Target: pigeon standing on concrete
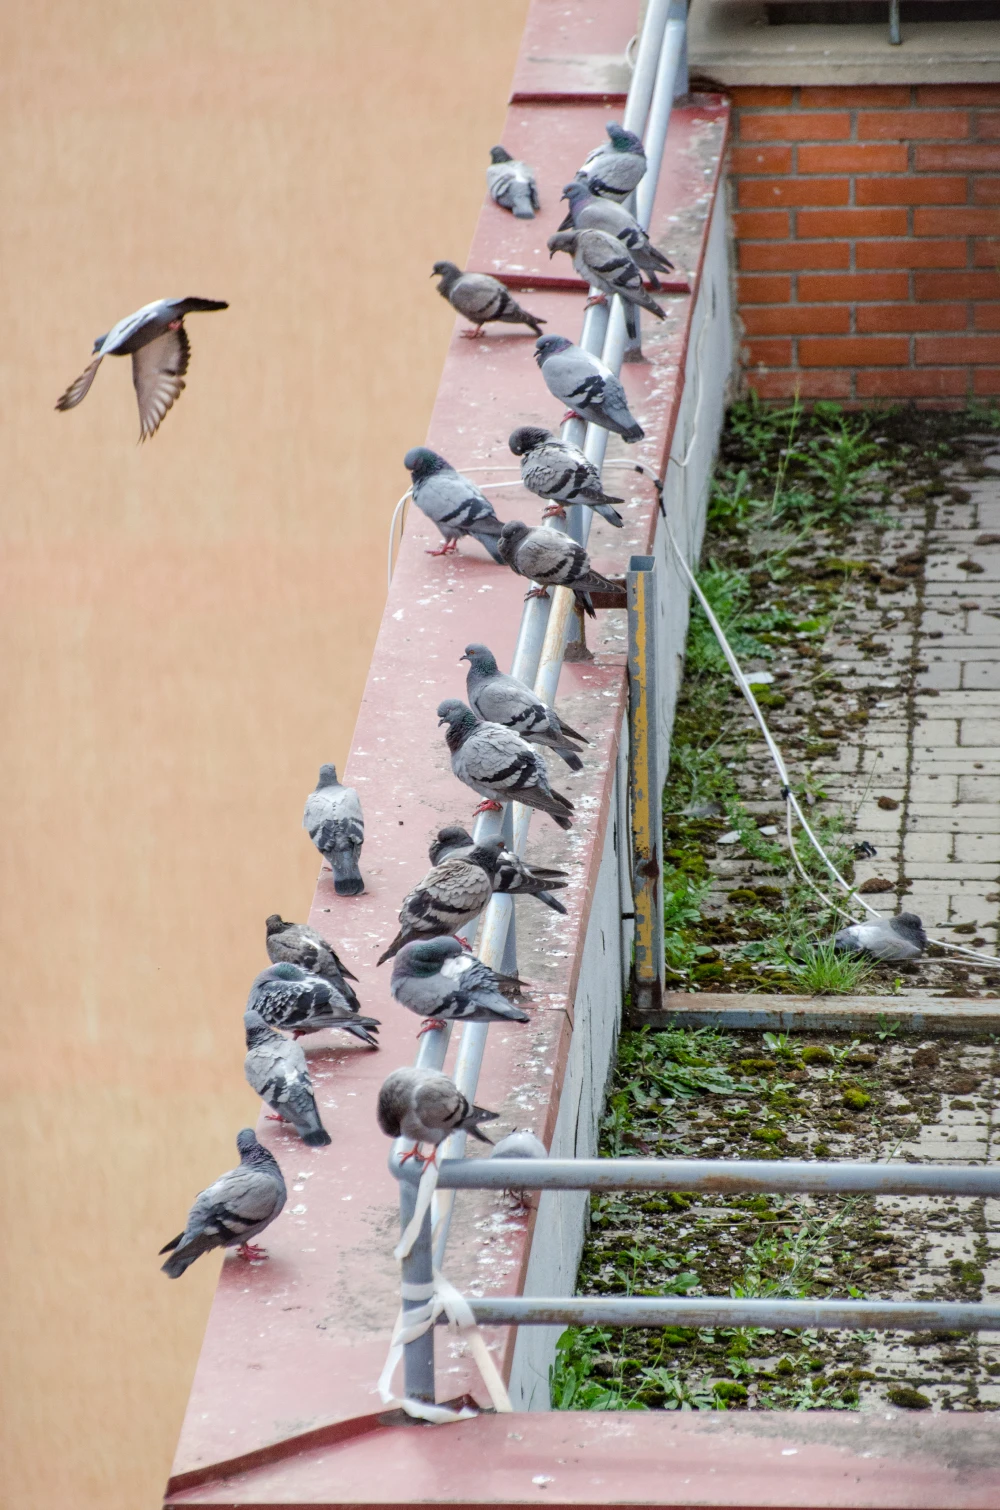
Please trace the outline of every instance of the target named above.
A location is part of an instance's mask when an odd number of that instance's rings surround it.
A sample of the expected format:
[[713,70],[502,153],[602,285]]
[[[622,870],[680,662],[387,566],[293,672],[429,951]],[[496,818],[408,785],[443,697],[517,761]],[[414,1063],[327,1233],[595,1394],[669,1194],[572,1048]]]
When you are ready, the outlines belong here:
[[664,311],[645,289],[640,269],[620,240],[607,232],[595,229],[572,229],[555,233],[547,242],[551,258],[558,250],[567,253],[573,260],[574,269],[584,282],[600,291],[599,296],[588,298],[587,305],[605,301],[617,294],[623,301],[627,336],[634,340],[638,333],[637,305],[661,320],[665,318]]
[[476,1022],[528,1022],[529,1015],[501,995],[501,980],[493,971],[452,937],[439,937],[428,941],[415,941],[404,946],[395,959],[390,988],[393,998],[425,1020],[425,1028],[435,1027],[447,1021]]
[[256,1011],[247,1011],[244,1016],[247,1053],[244,1063],[245,1076],[252,1089],[271,1107],[274,1120],[285,1121],[292,1125],[304,1143],[310,1146],[327,1146],[332,1141],[322,1124],[316,1102],[314,1090],[302,1048],[269,1026]]
[[521,307],[501,282],[489,274],[464,272],[451,262],[441,261],[434,264],[432,275],[440,278],[437,292],[448,301],[457,312],[473,324],[474,330],[461,332],[470,339],[483,335],[483,325],[494,322],[528,325],[538,336],[546,320],[533,315]]
[[378,1048],[377,1040],[372,1036],[380,1025],[379,1020],[357,1014],[337,987],[291,963],[280,963],[260,972],[253,981],[247,1003],[247,1010],[256,1012],[268,1023],[297,1037],[326,1029],[341,1029],[360,1039],[369,1047]]
[[460,659],[468,660],[467,691],[470,706],[482,720],[501,724],[512,729],[530,743],[550,749],[562,758],[572,771],[580,771],[584,766],[571,740],[586,745],[588,740],[560,720],[555,711],[546,705],[534,691],[515,678],[500,672],[492,652],[483,644],[469,644]]
[[272,963],[289,963],[297,965],[311,974],[319,976],[335,987],[345,998],[353,1011],[360,1011],[360,1002],[349,983],[358,979],[346,968],[331,944],[310,926],[286,922],[278,914],[266,918],[266,949]]
[[610,122],[606,127],[609,142],[598,146],[589,153],[577,176],[585,182],[592,193],[620,202],[626,200],[645,175],[647,164],[643,143],[637,135],[624,129],[618,122]]
[[441,548],[427,550],[428,555],[439,556],[455,552],[461,535],[470,535],[482,545],[496,562],[500,560],[496,544],[502,525],[489,501],[478,488],[440,455],[427,447],[416,447],[407,452],[402,462],[410,473],[413,503],[437,526],[445,542]]
[[200,1256],[214,1248],[238,1245],[238,1256],[247,1260],[267,1258],[266,1252],[249,1241],[277,1218],[286,1200],[286,1188],[279,1166],[270,1151],[259,1143],[252,1129],[245,1128],[236,1136],[241,1165],[226,1173],[199,1194],[189,1213],[184,1231],[159,1251],[172,1254],[161,1268],[170,1278],[177,1278]]
[[915,914],[905,912],[888,919],[867,919],[844,928],[835,935],[834,944],[836,951],[841,953],[862,954],[880,960],[902,961],[918,958],[924,953],[928,942],[921,919]]
[[190,359],[190,343],[183,323],[186,315],[193,312],[214,311],[228,308],[228,302],[192,297],[155,301],[119,322],[106,334],[94,341],[93,360],[56,403],[57,410],[66,411],[78,405],[86,397],[103,357],[131,355],[133,381],[137,397],[140,420],[140,442],[151,437],[185,386],[184,379]]
[[[489,1158],[514,1159],[548,1159],[548,1153],[545,1146],[537,1136],[526,1130],[520,1131],[516,1129],[495,1143]],[[532,1199],[530,1189],[507,1188],[503,1193],[517,1204],[523,1207],[531,1204]]]
[[492,200],[501,207],[510,211],[516,218],[531,219],[540,208],[536,181],[532,169],[523,162],[515,159],[501,144],[491,148],[491,164],[486,173],[488,191]]
[[499,544],[501,557],[516,573],[539,585],[526,594],[526,598],[546,598],[548,586],[565,586],[573,589],[577,602],[591,618],[596,616],[590,594],[594,591],[621,594],[623,608],[625,601],[622,587],[592,569],[586,549],[564,532],[548,527],[531,528],[520,521],[511,521],[502,528]]
[[434,1070],[403,1067],[392,1072],[380,1088],[377,1105],[377,1120],[381,1131],[390,1138],[404,1137],[414,1142],[416,1156],[424,1162],[418,1151],[421,1144],[428,1143],[436,1150],[453,1132],[464,1131],[482,1142],[490,1144],[490,1140],[479,1130],[481,1123],[496,1120],[498,1114],[470,1103],[447,1076]]
[[570,229],[597,229],[616,237],[625,245],[636,264],[646,273],[654,290],[660,287],[656,273],[674,271],[674,265],[651,241],[646,231],[626,208],[612,200],[593,195],[583,180],[578,179],[565,186],[562,197],[570,203],[568,213],[558,229],[562,231]]
[[532,426],[521,426],[513,431],[508,441],[511,452],[520,458],[521,481],[524,487],[549,503],[542,517],[566,517],[564,504],[580,504],[591,508],[614,527],[621,528],[625,521],[613,505],[625,501],[620,497],[605,493],[598,469],[578,447],[557,437],[549,430]]
[[395,956],[404,945],[416,939],[429,939],[445,934],[452,935],[479,916],[493,894],[493,877],[502,847],[502,840],[495,839],[474,847],[467,856],[451,856],[435,866],[405,898],[399,915],[400,929],[393,941],[377,960],[378,965]]
[[517,734],[499,724],[480,722],[470,708],[458,700],[450,699],[440,703],[437,712],[439,724],[447,725],[446,736],[454,775],[484,799],[475,812],[500,811],[504,801],[514,801],[544,811],[565,831],[572,827],[573,805],[568,799],[551,789],[543,757]]
[[642,440],[644,432],[629,411],[624,388],[620,381],[602,361],[560,335],[545,335],[536,342],[536,359],[550,392],[570,408],[566,418],[579,418],[620,435],[628,444]]
[[[567,872],[560,870],[530,865],[514,852],[502,849],[493,878],[493,892],[518,896],[532,896],[558,913],[565,915],[566,907],[551,894],[551,890],[563,888],[568,885]],[[473,837],[458,825],[441,829],[429,850],[430,863],[436,866],[445,859],[454,856],[465,857],[475,847]]]
[[354,896],[364,891],[364,883],[358,866],[364,838],[364,821],[360,801],[355,789],[342,786],[338,779],[335,765],[325,764],[320,768],[318,785],[306,801],[303,823],[316,847],[329,864],[333,873],[335,890],[340,896]]

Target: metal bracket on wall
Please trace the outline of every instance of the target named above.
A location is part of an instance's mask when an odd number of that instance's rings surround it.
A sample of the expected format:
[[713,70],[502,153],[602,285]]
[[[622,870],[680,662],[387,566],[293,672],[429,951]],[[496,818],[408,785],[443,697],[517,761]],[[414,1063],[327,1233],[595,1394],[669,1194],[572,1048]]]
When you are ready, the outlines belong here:
[[637,1019],[661,1008],[664,982],[664,945],[662,891],[662,782],[658,732],[657,623],[657,581],[653,556],[632,556],[627,575],[629,696],[629,776],[632,843],[632,879],[635,920],[632,978],[632,1012]]

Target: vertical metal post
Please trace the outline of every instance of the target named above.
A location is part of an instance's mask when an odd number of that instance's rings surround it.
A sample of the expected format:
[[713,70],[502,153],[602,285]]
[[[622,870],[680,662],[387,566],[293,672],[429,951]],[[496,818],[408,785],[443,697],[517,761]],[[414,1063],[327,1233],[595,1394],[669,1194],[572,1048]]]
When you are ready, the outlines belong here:
[[633,1010],[637,1018],[661,1007],[664,977],[664,947],[662,901],[662,792],[659,757],[657,663],[656,650],[657,610],[655,558],[635,555],[630,559],[627,577],[629,646],[629,751],[632,840],[632,869],[635,922],[632,991]]
[[889,0],[889,45],[901,45],[900,22],[900,0]]
[[[421,1309],[431,1297],[433,1289],[433,1272],[431,1242],[431,1213],[428,1209],[416,1243],[401,1263],[401,1278],[404,1289],[402,1308],[405,1322],[407,1313]],[[434,1348],[434,1326],[404,1347],[404,1388],[406,1398],[435,1403]],[[405,1230],[414,1212],[420,1171],[414,1160],[401,1167],[394,1163],[394,1171],[399,1179],[401,1232]]]
[[[507,928],[500,971],[504,974],[513,975],[517,974],[516,905],[512,905],[509,922]],[[514,846],[513,803],[507,803],[502,817],[502,839],[505,847],[512,851]]]

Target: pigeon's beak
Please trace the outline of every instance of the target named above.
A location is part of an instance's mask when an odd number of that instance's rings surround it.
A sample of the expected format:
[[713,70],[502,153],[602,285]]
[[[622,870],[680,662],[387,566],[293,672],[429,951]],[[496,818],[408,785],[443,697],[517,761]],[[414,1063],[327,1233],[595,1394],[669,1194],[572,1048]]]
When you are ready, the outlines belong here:
[[463,653],[459,658],[459,665],[463,661],[467,661],[471,659],[467,654]]

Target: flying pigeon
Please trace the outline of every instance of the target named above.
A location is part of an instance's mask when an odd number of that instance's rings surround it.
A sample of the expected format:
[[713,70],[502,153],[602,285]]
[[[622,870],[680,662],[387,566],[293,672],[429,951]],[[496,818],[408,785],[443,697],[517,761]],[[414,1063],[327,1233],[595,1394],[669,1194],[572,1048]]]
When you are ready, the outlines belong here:
[[867,919],[844,928],[835,935],[834,944],[836,952],[866,955],[879,960],[912,960],[924,954],[928,941],[920,918],[915,914],[904,912],[892,918],[884,919]]
[[378,1030],[380,1020],[356,1014],[342,993],[327,981],[293,964],[280,963],[260,972],[253,981],[247,1003],[247,1010],[257,1012],[268,1023],[297,1037],[326,1029],[343,1029],[374,1049],[380,1047],[372,1034]]
[[551,789],[543,757],[516,733],[498,724],[480,722],[469,708],[458,700],[450,699],[441,703],[437,710],[439,724],[447,725],[446,738],[454,774],[484,799],[475,812],[502,810],[503,801],[512,800],[545,812],[564,830],[571,829],[573,806],[568,799]]
[[258,1142],[253,1129],[245,1128],[238,1134],[236,1142],[240,1157],[239,1166],[220,1176],[211,1186],[199,1193],[189,1213],[184,1231],[159,1250],[172,1255],[161,1268],[170,1278],[177,1278],[200,1256],[214,1248],[238,1246],[238,1256],[247,1260],[267,1258],[266,1252],[249,1241],[277,1218],[286,1200],[286,1188],[279,1166],[270,1151]]
[[109,332],[94,342],[94,359],[58,400],[56,410],[66,411],[76,406],[84,399],[105,356],[132,356],[132,372],[140,416],[140,442],[151,437],[185,386],[184,378],[189,364],[190,344],[183,322],[186,315],[193,312],[214,311],[228,308],[228,302],[192,297],[171,300],[163,299],[151,303],[114,325]]
[[449,261],[435,262],[431,276],[439,276],[438,292],[460,314],[473,323],[474,329],[461,333],[472,339],[483,334],[483,326],[487,323],[496,322],[528,325],[538,336],[546,320],[531,314],[520,306],[501,282],[489,274],[465,272]]
[[392,1139],[403,1137],[413,1141],[417,1158],[426,1163],[418,1151],[421,1144],[428,1143],[436,1150],[454,1131],[464,1131],[482,1142],[490,1144],[490,1140],[478,1129],[481,1123],[496,1120],[498,1114],[472,1104],[446,1075],[434,1070],[403,1067],[392,1072],[383,1083],[378,1096],[377,1121],[382,1132]]
[[303,823],[316,847],[329,864],[333,873],[336,894],[343,896],[354,896],[364,891],[364,883],[358,866],[364,838],[364,821],[360,801],[355,789],[342,786],[338,779],[335,765],[325,764],[320,767],[318,785],[306,800]]
[[489,501],[476,486],[456,470],[441,455],[426,447],[416,447],[407,452],[402,463],[411,474],[412,500],[438,528],[445,542],[441,548],[426,551],[434,557],[456,552],[459,538],[466,533],[476,539],[496,561],[500,561],[496,543],[502,525]]
[[629,411],[625,391],[620,381],[602,361],[573,344],[564,337],[550,334],[539,338],[536,344],[536,359],[550,392],[569,407],[568,418],[579,418],[620,435],[628,444],[641,440],[645,433]]
[[637,305],[661,320],[665,318],[664,310],[645,290],[640,269],[620,240],[607,232],[595,229],[573,229],[555,233],[547,242],[551,258],[558,250],[567,253],[573,260],[574,269],[584,282],[600,291],[599,295],[588,299],[587,304],[606,302],[608,297],[618,295],[623,301],[627,336],[634,340],[638,333]]
[[510,211],[516,218],[531,219],[540,208],[536,181],[532,169],[523,162],[515,159],[501,144],[491,148],[491,165],[486,171],[487,187],[491,199],[501,207]]
[[360,1003],[349,982],[358,979],[344,965],[330,943],[310,926],[286,922],[275,913],[266,919],[266,947],[271,963],[294,963],[311,974],[319,976],[335,987],[344,997],[353,1011],[360,1011]]
[[314,1090],[302,1048],[269,1026],[255,1010],[244,1013],[247,1054],[244,1063],[245,1076],[252,1089],[272,1108],[273,1120],[290,1122],[305,1144],[312,1146],[327,1146],[332,1141],[322,1124],[316,1102]]
[[453,937],[439,937],[431,940],[410,942],[401,949],[395,960],[390,987],[392,998],[426,1020],[424,1030],[449,1021],[472,1022],[528,1022],[529,1015],[505,998],[500,989],[500,978]]
[[[565,887],[568,883],[566,871],[530,865],[512,851],[502,850],[499,856],[493,879],[493,890],[501,894],[532,896],[559,913],[565,915],[566,907],[550,894],[552,890]],[[429,850],[430,864],[435,865],[452,856],[465,857],[474,847],[473,837],[459,826],[450,826],[440,830]]]
[[647,274],[654,290],[660,287],[656,273],[674,271],[674,265],[651,241],[646,231],[626,208],[612,200],[593,195],[584,180],[577,179],[564,187],[563,196],[569,203],[567,215],[558,229],[597,229],[616,237],[626,246],[636,264]]
[[574,771],[582,770],[583,764],[571,740],[586,745],[588,740],[567,725],[524,683],[511,676],[500,673],[492,652],[483,644],[466,645],[462,658],[470,663],[467,679],[467,693],[470,706],[482,720],[501,724],[512,729],[530,743],[551,749]]
[[502,528],[499,544],[501,555],[512,570],[539,585],[528,592],[525,598],[548,597],[547,588],[554,585],[572,587],[578,603],[590,617],[596,617],[590,594],[591,590],[621,594],[621,587],[592,569],[586,549],[564,532],[548,527],[531,528],[520,521],[511,521]]
[[606,127],[609,143],[598,146],[589,153],[577,176],[585,182],[592,193],[620,202],[625,200],[637,186],[645,174],[647,165],[643,144],[640,138],[616,122],[611,122]]
[[564,504],[580,504],[591,508],[614,527],[621,528],[625,522],[613,505],[624,499],[605,493],[598,469],[578,447],[557,437],[550,431],[539,427],[520,426],[509,436],[509,448],[514,455],[520,457],[521,482],[527,489],[548,502],[542,517],[566,518]]
[[465,856],[451,856],[435,866],[405,898],[399,915],[400,931],[377,961],[378,966],[395,956],[404,945],[416,939],[429,939],[445,934],[453,935],[482,912],[493,894],[493,876],[502,847],[502,840],[496,839],[475,847]]

